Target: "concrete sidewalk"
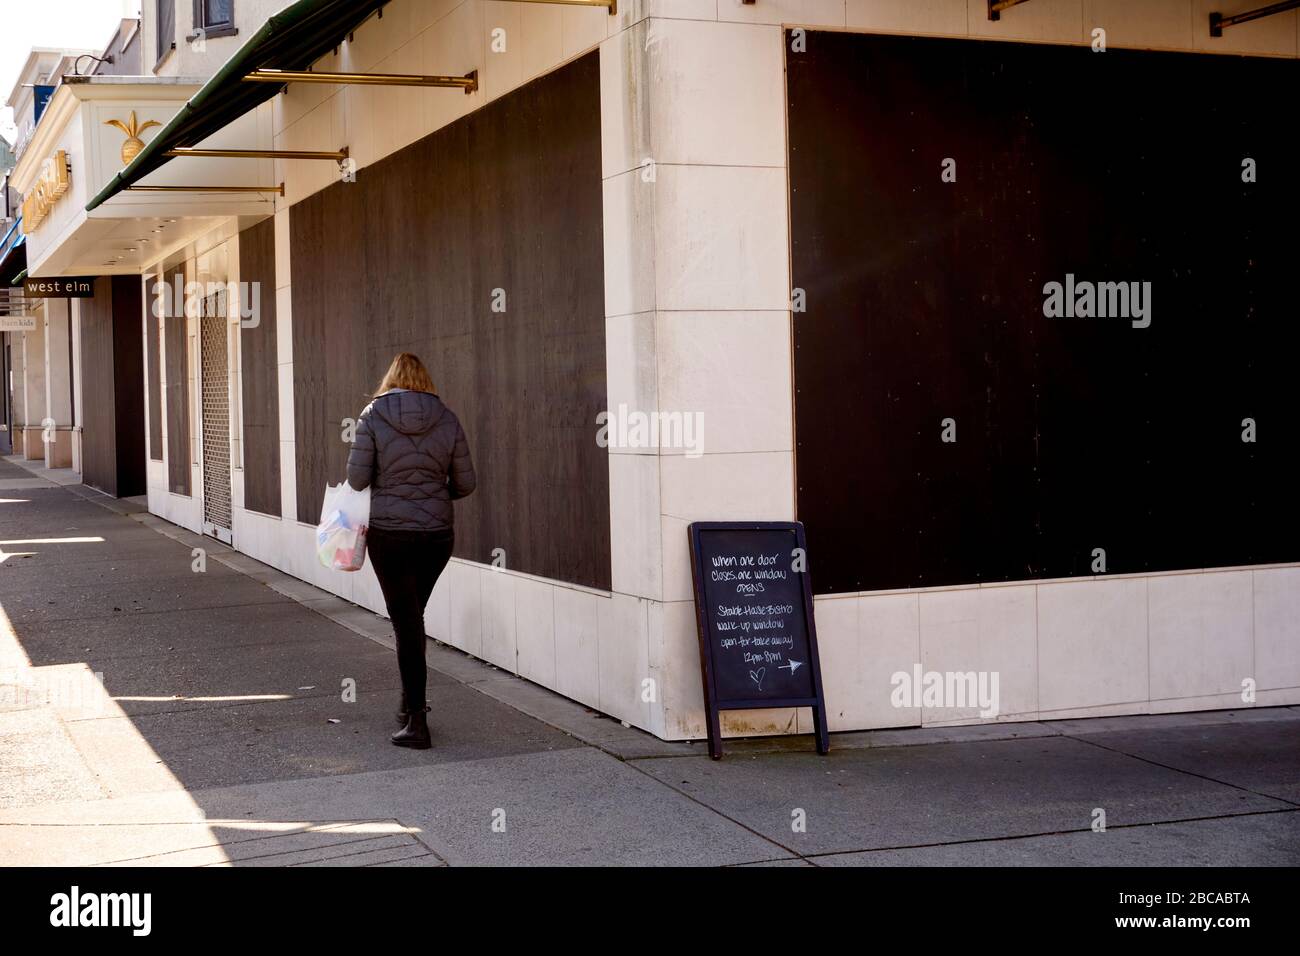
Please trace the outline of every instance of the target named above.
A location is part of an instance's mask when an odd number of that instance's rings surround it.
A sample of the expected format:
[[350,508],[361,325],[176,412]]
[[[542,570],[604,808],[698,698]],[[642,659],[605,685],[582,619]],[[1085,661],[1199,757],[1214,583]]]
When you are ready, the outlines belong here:
[[[59,484],[11,461],[0,460],[0,683],[45,686],[99,672],[111,698],[99,712],[27,698],[0,705],[0,864],[289,865],[606,864],[798,865],[1149,864],[1295,865],[1300,856],[1300,708],[834,735],[829,757],[815,756],[807,738],[729,742],[724,761],[710,762],[702,744],[665,743],[442,645],[429,645],[432,751],[406,751],[387,744],[399,683],[386,620],[84,486]],[[190,568],[195,545],[207,550],[207,571]],[[344,702],[345,682],[355,682],[356,702]],[[1106,832],[1093,832],[1098,809],[1105,813]]]

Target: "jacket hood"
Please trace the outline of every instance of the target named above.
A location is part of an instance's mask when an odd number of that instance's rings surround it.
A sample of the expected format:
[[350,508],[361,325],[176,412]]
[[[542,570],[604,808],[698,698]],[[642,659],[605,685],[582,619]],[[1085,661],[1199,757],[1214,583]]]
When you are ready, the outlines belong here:
[[422,434],[431,430],[441,419],[446,412],[446,408],[438,396],[427,392],[405,391],[390,391],[374,399],[372,405],[373,413],[399,432],[408,435]]

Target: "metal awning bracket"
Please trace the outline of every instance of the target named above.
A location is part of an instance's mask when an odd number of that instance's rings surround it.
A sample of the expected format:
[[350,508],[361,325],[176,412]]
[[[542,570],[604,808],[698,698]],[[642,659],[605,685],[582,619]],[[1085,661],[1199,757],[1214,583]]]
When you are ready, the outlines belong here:
[[[609,15],[612,16],[617,15],[617,0],[522,0],[520,2],[561,4],[594,7],[606,7]],[[744,2],[752,2],[752,0],[744,0]]]
[[478,89],[477,70],[463,76],[448,76],[405,74],[359,73],[312,71],[294,71],[265,68],[252,71],[242,78],[248,82],[261,82],[281,84],[294,83],[314,83],[344,85],[376,85],[463,88],[469,93]]
[[1300,0],[1285,0],[1252,10],[1229,16],[1216,12],[1209,13],[1209,35],[1214,38],[1221,38],[1225,27],[1237,25],[1295,9],[1300,8]]
[[1028,0],[987,0],[988,21],[1000,21],[1000,16],[1002,11],[1025,2]]
[[275,193],[282,197],[285,193],[285,186],[282,181],[278,186],[187,186],[175,185],[145,186],[133,184],[123,187],[124,191],[155,192],[227,193]]
[[283,149],[210,149],[186,147],[178,147],[164,152],[168,157],[213,158],[295,159],[310,160],[329,160],[339,162],[347,158],[347,148],[331,151],[293,150]]

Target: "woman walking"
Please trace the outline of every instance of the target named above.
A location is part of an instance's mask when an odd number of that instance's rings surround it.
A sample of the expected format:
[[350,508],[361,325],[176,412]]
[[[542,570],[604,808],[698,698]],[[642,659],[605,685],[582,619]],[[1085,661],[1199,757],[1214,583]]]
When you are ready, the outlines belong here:
[[398,719],[404,726],[390,738],[395,745],[425,750],[432,745],[427,721],[424,610],[433,589],[453,550],[453,500],[466,496],[475,489],[475,476],[465,435],[456,415],[442,403],[424,366],[415,355],[405,352],[396,355],[372,400],[359,417],[348,461],[348,482],[355,490],[372,489],[367,548],[394,628],[402,690]]

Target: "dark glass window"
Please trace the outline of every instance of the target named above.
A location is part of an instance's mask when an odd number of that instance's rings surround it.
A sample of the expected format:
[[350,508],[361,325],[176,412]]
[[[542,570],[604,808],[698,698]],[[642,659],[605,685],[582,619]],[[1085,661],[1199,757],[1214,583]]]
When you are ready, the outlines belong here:
[[175,16],[176,0],[157,0],[156,8],[157,46],[156,65],[161,62],[175,47]]
[[233,26],[233,0],[199,0],[198,5],[202,19],[196,22],[196,26],[212,27]]
[[206,37],[218,37],[234,35],[239,31],[235,30],[233,9],[235,0],[193,0],[193,16],[194,32],[189,39],[197,37],[200,33]]

